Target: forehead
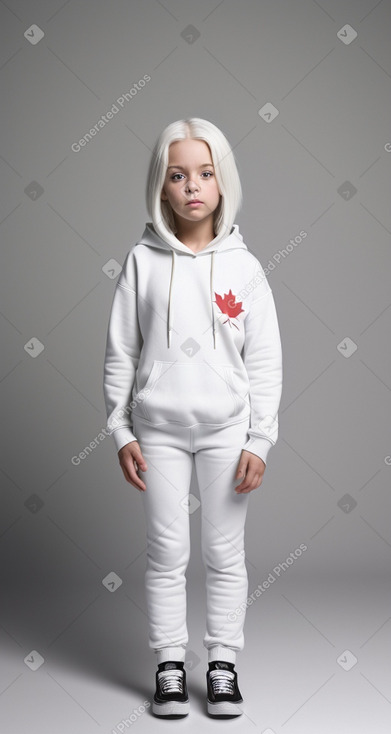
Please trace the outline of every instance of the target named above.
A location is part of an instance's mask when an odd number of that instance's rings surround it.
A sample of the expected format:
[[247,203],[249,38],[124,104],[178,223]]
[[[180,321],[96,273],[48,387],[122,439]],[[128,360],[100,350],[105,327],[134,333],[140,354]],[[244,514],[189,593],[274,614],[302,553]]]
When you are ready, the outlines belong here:
[[179,163],[188,160],[193,160],[195,159],[200,160],[200,163],[212,162],[212,156],[209,147],[205,141],[194,139],[186,139],[184,140],[176,141],[169,146],[169,164]]

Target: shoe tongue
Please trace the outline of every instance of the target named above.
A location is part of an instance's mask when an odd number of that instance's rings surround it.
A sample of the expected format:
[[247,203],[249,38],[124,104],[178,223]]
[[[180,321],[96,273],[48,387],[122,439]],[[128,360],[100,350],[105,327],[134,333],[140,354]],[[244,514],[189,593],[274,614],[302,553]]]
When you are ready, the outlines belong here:
[[165,670],[174,669],[176,668],[176,663],[172,662],[166,662],[164,668]]
[[216,661],[215,663],[215,667],[218,669],[229,669],[229,667],[227,663],[225,662]]

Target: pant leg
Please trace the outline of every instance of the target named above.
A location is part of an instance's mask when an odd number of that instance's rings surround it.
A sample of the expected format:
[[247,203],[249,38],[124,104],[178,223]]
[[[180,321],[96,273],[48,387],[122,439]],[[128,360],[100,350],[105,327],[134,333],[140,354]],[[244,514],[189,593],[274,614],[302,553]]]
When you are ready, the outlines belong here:
[[186,446],[186,432],[182,430],[181,437],[176,427],[166,426],[163,430],[134,419],[134,430],[147,465],[147,472],[140,472],[147,489],[142,494],[147,533],[147,558],[145,576],[145,584],[149,629],[149,647],[157,653],[158,663],[171,659],[184,660],[186,646],[188,642],[188,633],[186,619],[187,604],[186,595],[186,572],[190,555],[190,539],[189,514],[185,502],[189,494],[193,461],[192,454],[180,446]]
[[[237,494],[234,489],[240,482],[235,477],[242,449],[247,440],[248,421],[208,433],[200,431],[199,436],[193,443],[202,447],[195,454],[195,464],[202,507],[202,554],[206,572],[207,617],[204,645],[209,651],[209,659],[221,658],[235,662],[236,652],[244,648],[244,628],[245,614],[236,615],[232,612],[246,600],[248,593],[248,577],[245,563],[244,532],[250,493]],[[224,656],[223,648],[229,648]]]

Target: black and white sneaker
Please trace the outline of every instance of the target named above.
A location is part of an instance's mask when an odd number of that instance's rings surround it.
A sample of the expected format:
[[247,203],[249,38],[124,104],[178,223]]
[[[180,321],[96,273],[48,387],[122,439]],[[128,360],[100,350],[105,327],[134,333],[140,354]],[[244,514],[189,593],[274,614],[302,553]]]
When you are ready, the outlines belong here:
[[184,662],[178,661],[166,661],[159,664],[156,674],[156,690],[153,698],[152,707],[153,713],[159,716],[186,716],[189,712],[189,702],[186,678],[186,672],[184,669]]
[[237,682],[237,674],[234,668],[234,664],[224,661],[214,661],[209,663],[209,669],[206,674],[207,680],[207,710],[210,715],[224,715],[237,716],[243,713],[241,705],[243,701]]

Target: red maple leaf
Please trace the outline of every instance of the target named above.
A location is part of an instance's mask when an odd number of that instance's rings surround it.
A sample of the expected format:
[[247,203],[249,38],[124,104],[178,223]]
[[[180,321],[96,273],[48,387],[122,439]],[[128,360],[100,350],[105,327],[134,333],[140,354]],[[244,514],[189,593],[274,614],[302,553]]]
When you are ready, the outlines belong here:
[[237,297],[232,294],[232,290],[230,289],[228,294],[224,294],[224,299],[219,294],[215,293],[216,298],[216,302],[221,312],[227,315],[231,318],[236,318],[240,313],[244,311],[242,307],[242,302],[235,303]]

